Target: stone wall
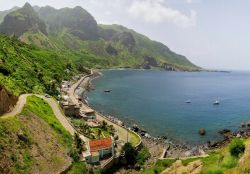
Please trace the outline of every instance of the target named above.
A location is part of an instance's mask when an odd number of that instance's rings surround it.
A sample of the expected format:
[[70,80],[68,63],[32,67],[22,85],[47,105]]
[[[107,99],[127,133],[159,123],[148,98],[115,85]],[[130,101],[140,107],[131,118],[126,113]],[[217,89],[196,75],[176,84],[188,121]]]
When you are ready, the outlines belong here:
[[7,91],[4,87],[0,86],[0,115],[1,115],[7,112],[12,108],[14,107],[16,103],[18,98]]

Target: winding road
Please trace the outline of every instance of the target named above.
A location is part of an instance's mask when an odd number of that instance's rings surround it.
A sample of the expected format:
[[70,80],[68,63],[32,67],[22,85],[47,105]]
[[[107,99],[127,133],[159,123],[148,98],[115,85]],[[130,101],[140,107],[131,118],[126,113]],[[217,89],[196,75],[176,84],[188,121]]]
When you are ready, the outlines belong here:
[[[41,98],[47,102],[50,106],[54,113],[54,114],[59,121],[66,130],[73,136],[77,132],[74,128],[68,121],[67,119],[62,112],[59,107],[60,107],[57,102],[57,101],[52,98],[48,98],[42,95],[34,94],[24,94],[20,95],[17,103],[14,108],[10,112],[6,113],[2,116],[0,118],[4,118],[13,117],[21,113],[23,108],[27,101],[27,97],[30,96],[34,95],[40,98]],[[87,142],[89,139],[86,137],[80,134],[80,138],[85,142]]]

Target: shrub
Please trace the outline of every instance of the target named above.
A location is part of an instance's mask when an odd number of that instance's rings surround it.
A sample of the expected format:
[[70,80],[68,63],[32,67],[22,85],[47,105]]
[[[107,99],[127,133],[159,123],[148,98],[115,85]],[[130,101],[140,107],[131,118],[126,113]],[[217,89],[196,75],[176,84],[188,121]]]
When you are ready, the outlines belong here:
[[137,153],[135,149],[131,144],[132,143],[125,143],[123,147],[122,148],[122,153],[123,153],[125,158],[127,162],[127,164],[135,164],[136,160]]
[[238,138],[234,138],[236,139],[233,139],[229,146],[229,149],[232,156],[238,157],[239,155],[239,154],[243,153],[245,149],[245,145],[244,145],[243,141]]
[[136,162],[140,165],[142,166],[145,162],[150,156],[150,154],[149,150],[145,147],[143,147],[139,152],[137,156],[136,157]]

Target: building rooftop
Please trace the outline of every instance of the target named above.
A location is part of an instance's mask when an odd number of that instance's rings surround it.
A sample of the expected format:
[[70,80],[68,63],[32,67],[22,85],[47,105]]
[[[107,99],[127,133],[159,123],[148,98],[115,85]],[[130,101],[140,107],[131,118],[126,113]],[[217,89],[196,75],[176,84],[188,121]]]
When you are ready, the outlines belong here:
[[93,109],[89,108],[81,108],[81,112],[86,113],[84,114],[93,113],[95,112]]
[[91,156],[99,156],[101,154],[97,151],[93,151],[95,152],[91,152]]
[[86,157],[91,156],[91,153],[88,151],[84,152],[82,152],[83,157]]
[[112,147],[112,141],[113,141],[111,137],[107,137],[109,138],[104,138],[95,140],[89,141],[90,150],[91,152],[96,151],[103,149],[106,149]]

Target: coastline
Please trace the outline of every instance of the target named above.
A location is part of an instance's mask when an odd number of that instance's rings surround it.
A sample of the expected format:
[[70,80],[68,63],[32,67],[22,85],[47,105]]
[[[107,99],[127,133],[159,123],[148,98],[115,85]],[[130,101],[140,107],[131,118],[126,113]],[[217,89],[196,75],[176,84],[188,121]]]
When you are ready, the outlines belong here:
[[[196,155],[204,155],[204,145],[193,147],[186,144],[177,143],[165,137],[155,137],[151,136],[148,132],[141,131],[142,129],[138,127],[136,128],[140,131],[136,131],[135,130],[132,125],[128,125],[124,123],[120,120],[117,117],[104,114],[97,111],[89,105],[85,93],[89,90],[94,90],[91,85],[91,81],[102,76],[101,70],[92,70],[90,74],[88,75],[88,79],[83,80],[79,85],[79,86],[76,90],[77,95],[82,99],[82,103],[87,107],[93,109],[97,113],[98,119],[102,120],[104,119],[110,121],[110,122],[130,131],[131,131],[138,135],[141,139],[140,141],[146,146],[150,149],[153,154],[154,159],[157,159],[163,156],[164,157],[168,157],[175,158],[191,156]],[[169,153],[164,153],[165,150],[169,151],[167,152]],[[143,134],[141,133],[144,132]]]
[[[219,140],[217,140],[194,146],[183,143],[179,143],[171,140],[164,137],[154,137],[150,136],[150,134],[146,132],[149,136],[145,136],[145,131],[143,135],[142,136],[141,131],[134,131],[141,136],[142,141],[147,147],[151,148],[152,146],[156,146],[163,151],[165,149],[167,149],[168,153],[163,155],[165,156],[163,157],[184,157],[204,154],[206,152],[225,146],[229,141],[232,137],[236,137],[237,136],[239,132],[230,132],[230,137],[224,135],[224,139],[217,141]],[[84,88],[80,95],[82,99],[84,99],[85,104],[89,107],[90,107],[86,98],[84,94],[85,94],[87,90],[93,90],[92,86],[91,81],[102,76],[101,72],[99,70],[94,73],[90,75],[88,80],[80,84],[81,88]],[[114,116],[109,116],[100,112],[96,111],[98,114],[102,115],[102,117],[110,121],[115,124],[121,125],[121,122],[124,128],[129,130],[133,130],[133,126],[131,125],[125,124]],[[140,130],[144,130],[139,127],[137,127]],[[105,69],[104,71],[109,71]],[[121,69],[119,70],[123,70],[125,69]]]

